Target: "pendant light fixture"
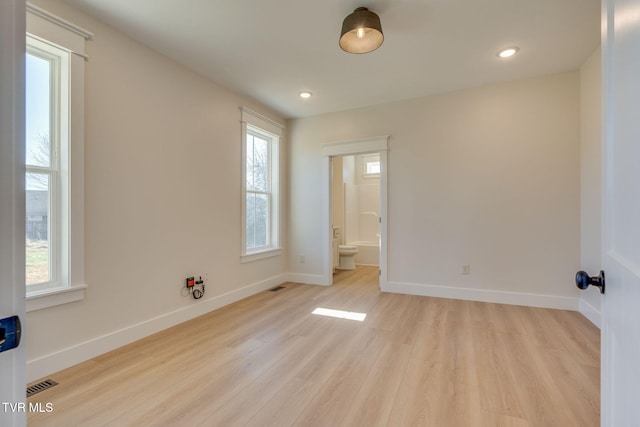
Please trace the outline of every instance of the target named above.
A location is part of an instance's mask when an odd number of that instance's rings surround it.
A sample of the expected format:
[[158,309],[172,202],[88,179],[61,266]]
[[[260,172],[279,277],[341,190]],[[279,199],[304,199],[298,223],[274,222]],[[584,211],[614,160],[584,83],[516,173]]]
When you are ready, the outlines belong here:
[[361,54],[370,52],[376,49],[382,45],[384,39],[380,19],[378,15],[364,7],[358,7],[349,15],[344,19],[339,44],[343,50],[350,53]]

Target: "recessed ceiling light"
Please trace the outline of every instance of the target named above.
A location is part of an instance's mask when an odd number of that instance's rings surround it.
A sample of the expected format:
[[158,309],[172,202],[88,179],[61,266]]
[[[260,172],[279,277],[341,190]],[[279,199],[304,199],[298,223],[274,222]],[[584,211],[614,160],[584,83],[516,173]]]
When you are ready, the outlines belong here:
[[308,91],[301,91],[299,94],[300,97],[304,99],[307,99],[311,97],[312,96],[312,92]]
[[498,52],[497,56],[501,58],[507,58],[512,56],[518,52],[520,48],[516,47],[509,47]]

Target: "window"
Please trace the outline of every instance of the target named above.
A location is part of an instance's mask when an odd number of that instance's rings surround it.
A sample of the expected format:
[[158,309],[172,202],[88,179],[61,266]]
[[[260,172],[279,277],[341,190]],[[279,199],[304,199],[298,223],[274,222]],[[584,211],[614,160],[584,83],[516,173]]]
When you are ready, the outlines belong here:
[[380,176],[380,163],[379,154],[372,154],[368,155],[363,155],[363,170],[364,168],[363,177],[366,178],[374,178]]
[[67,232],[61,213],[61,206],[65,201],[60,190],[68,184],[60,172],[62,135],[69,134],[65,126],[68,120],[61,120],[66,114],[61,105],[68,105],[68,92],[61,83],[68,79],[69,53],[29,37],[27,45],[26,70],[26,180],[26,283],[29,291],[59,285],[63,272],[60,260],[61,252],[61,236]]
[[26,238],[25,259],[27,311],[35,310],[82,299],[84,295],[84,263],[83,230],[84,226],[83,169],[83,128],[84,42],[91,34],[35,6],[28,4],[27,9],[27,25],[25,71],[25,139],[26,153],[25,158]]
[[242,258],[243,262],[280,254],[279,223],[279,149],[282,126],[244,107],[242,111],[243,155],[243,203]]
[[364,172],[368,175],[379,174],[380,172],[380,163],[381,162],[377,161],[366,162],[366,172]]
[[246,137],[246,252],[252,252],[270,248],[272,240],[271,231],[271,209],[273,194],[271,187],[271,168],[270,161],[272,148],[274,144],[272,137],[264,134],[254,127],[248,127]]

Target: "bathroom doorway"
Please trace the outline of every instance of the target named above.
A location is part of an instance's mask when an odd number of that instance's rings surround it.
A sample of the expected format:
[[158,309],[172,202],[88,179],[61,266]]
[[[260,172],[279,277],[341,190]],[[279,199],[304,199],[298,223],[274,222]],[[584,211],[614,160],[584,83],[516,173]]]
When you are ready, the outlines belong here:
[[354,270],[356,265],[379,266],[379,257],[380,235],[379,229],[380,183],[380,167],[379,152],[353,155],[337,156],[331,157],[332,173],[332,183],[331,188],[332,198],[333,264],[334,270]]
[[326,174],[324,198],[324,215],[327,234],[325,249],[325,283],[332,284],[334,271],[349,270],[358,265],[379,266],[379,286],[382,290],[386,284],[387,258],[386,244],[387,240],[386,218],[387,196],[387,144],[388,136],[368,139],[333,143],[323,145],[324,165]]

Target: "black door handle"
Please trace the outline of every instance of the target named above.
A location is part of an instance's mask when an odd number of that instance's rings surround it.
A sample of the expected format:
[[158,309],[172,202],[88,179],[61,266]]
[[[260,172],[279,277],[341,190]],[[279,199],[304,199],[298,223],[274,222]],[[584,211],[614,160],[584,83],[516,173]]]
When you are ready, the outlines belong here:
[[583,290],[587,289],[589,285],[595,286],[599,288],[601,294],[605,294],[605,273],[601,269],[599,276],[590,277],[585,271],[580,271],[576,273],[575,281],[576,285],[579,289]]

